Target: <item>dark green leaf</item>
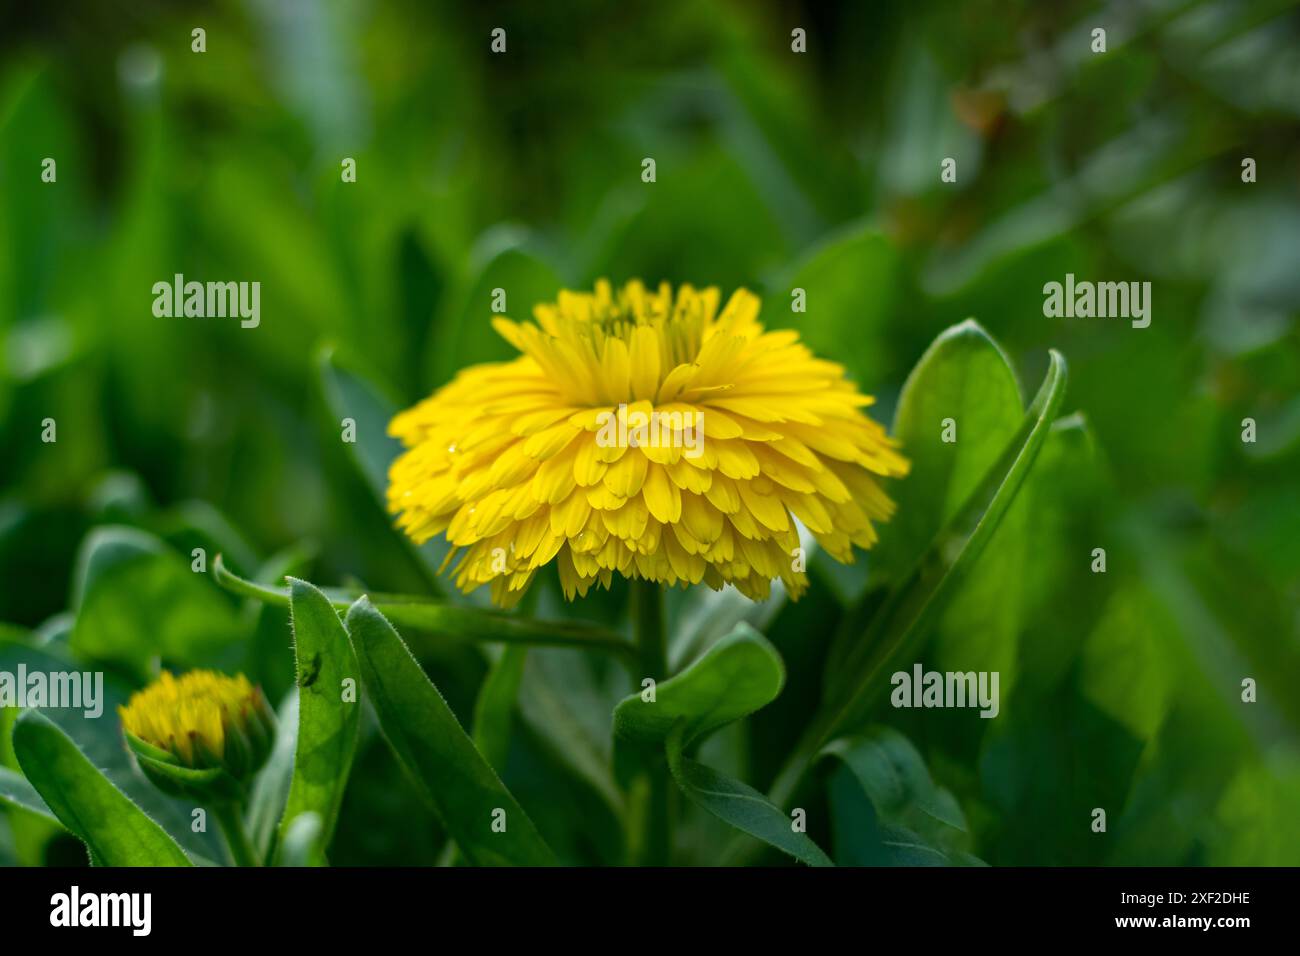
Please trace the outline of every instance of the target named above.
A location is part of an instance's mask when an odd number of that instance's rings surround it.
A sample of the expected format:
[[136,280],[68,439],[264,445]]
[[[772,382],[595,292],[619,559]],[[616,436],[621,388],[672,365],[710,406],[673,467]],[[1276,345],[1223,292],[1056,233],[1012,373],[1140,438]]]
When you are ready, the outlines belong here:
[[[529,819],[457,721],[438,689],[430,682],[405,644],[383,615],[363,595],[348,611],[345,624],[354,644],[369,696],[385,735],[398,758],[468,860],[477,865],[551,865],[556,860]],[[494,830],[493,823],[506,825],[503,831]]]
[[[317,367],[325,398],[333,417],[331,428],[337,428],[344,419],[351,419],[356,424],[356,441],[343,444],[371,491],[378,508],[387,516],[388,468],[402,450],[401,442],[387,434],[388,424],[399,409],[395,402],[384,396],[370,383],[344,366],[329,348],[318,356]],[[419,547],[393,526],[393,534],[401,540],[433,593],[456,595],[454,589],[447,589],[436,574],[448,550],[445,538],[437,537]]]
[[436,382],[445,381],[461,368],[481,362],[508,360],[518,354],[493,329],[491,324],[494,289],[506,292],[505,313],[516,320],[530,319],[535,304],[554,300],[563,284],[554,269],[529,248],[531,237],[515,226],[492,229],[481,238],[473,252],[475,275],[460,291],[450,308],[450,313],[439,325],[440,334],[432,343],[430,370]]
[[967,840],[965,817],[952,794],[935,786],[921,756],[903,735],[888,728],[874,727],[860,735],[834,740],[823,749],[822,756],[838,758],[854,786],[844,787],[839,771],[833,776],[831,794],[838,860],[843,865],[964,865],[977,861],[964,851]]
[[58,819],[25,777],[6,767],[0,766],[0,803],[30,811],[56,823]]
[[509,747],[510,731],[519,691],[527,661],[527,646],[514,645],[505,647],[493,665],[480,690],[476,701],[473,738],[475,744],[488,763],[499,770],[504,767]]
[[833,862],[806,834],[795,829],[795,818],[788,816],[760,792],[742,782],[729,777],[682,755],[683,735],[687,725],[683,723],[671,733],[666,743],[669,766],[675,780],[687,797],[732,826],[785,852],[810,866],[834,866]]

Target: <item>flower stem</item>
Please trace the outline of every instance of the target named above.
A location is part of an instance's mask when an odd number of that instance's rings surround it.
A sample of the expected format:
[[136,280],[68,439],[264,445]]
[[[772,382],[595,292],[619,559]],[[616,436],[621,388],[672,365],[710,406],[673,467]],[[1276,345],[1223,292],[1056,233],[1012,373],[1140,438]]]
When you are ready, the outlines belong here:
[[[634,578],[631,582],[631,611],[641,679],[652,678],[658,683],[668,677],[662,591],[657,583]],[[639,835],[638,860],[642,865],[665,866],[669,864],[671,852],[671,806],[672,786],[665,759],[647,768],[648,784],[645,806],[640,821],[642,831]]]
[[221,803],[213,811],[223,835],[234,866],[246,867],[259,866],[260,862],[244,827],[239,805],[234,803]]

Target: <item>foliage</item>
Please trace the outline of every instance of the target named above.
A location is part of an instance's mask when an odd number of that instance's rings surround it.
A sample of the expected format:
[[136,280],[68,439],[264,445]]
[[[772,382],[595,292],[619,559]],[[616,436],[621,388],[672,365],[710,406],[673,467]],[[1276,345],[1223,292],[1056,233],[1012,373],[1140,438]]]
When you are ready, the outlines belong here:
[[[280,735],[242,813],[254,857],[278,865],[621,864],[638,858],[649,774],[671,779],[672,862],[877,865],[1295,864],[1300,861],[1294,806],[1300,726],[1300,293],[1292,260],[1300,242],[1294,12],[1268,0],[1200,0],[1114,8],[1108,53],[1089,52],[1090,4],[741,4],[722,1],[671,5],[578,3],[561,18],[539,4],[308,5],[287,31],[267,4],[205,6],[208,53],[189,52],[192,12],[155,10],[146,24],[89,3],[39,10],[0,36],[0,622],[0,671],[103,671],[103,716],[71,708],[0,709],[0,864],[229,862],[216,826],[195,831],[192,803],[151,788],[124,745],[115,709],[163,667],[246,673],[276,706]],[[383,511],[391,417],[469,364],[511,354],[489,325],[491,290],[505,288],[514,319],[557,290],[607,276],[756,290],[768,326],[794,328],[870,393],[913,464],[878,546],[847,567],[811,553],[809,593],[757,603],[701,588],[666,595],[669,671],[646,704],[625,584],[568,605],[548,572],[521,609],[498,613],[438,577],[445,545],[410,546]],[[149,289],[174,276],[262,282],[261,323],[153,316]],[[1042,288],[1065,278],[1152,281],[1153,323],[1044,317]],[[1001,712],[892,707],[890,676],[917,663],[927,670],[1000,672]],[[502,22],[510,52],[492,59],[486,38]],[[791,25],[808,29],[808,54],[790,52]],[[39,180],[44,156],[58,157],[57,184]],[[957,158],[957,182],[940,181],[942,158]],[[356,158],[357,182],[340,181],[342,157]],[[640,181],[644,156],[657,158],[657,182]],[[1107,809],[1107,833],[1092,832],[1093,808]],[[1258,182],[1242,182],[1242,158],[1257,161]]]

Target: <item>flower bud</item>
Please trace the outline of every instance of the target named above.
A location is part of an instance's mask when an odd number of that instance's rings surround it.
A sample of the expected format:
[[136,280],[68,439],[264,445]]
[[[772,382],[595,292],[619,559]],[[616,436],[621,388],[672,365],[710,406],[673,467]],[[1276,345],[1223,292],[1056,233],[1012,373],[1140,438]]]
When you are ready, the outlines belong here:
[[146,777],[168,795],[242,803],[250,780],[270,755],[275,735],[275,719],[260,689],[241,675],[232,678],[212,671],[196,670],[177,678],[165,670],[157,681],[132,696],[125,707],[118,708],[126,740]]

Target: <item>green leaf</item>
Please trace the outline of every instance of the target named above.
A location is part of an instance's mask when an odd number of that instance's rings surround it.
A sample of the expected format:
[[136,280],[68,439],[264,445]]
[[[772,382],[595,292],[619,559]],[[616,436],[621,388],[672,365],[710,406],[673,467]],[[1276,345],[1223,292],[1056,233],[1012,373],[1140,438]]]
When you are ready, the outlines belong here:
[[29,811],[57,824],[59,820],[25,777],[6,767],[0,766],[0,803]]
[[[463,640],[591,649],[614,653],[627,660],[635,658],[633,646],[618,632],[583,622],[535,621],[515,614],[454,605],[420,596],[375,594],[368,598],[385,617],[406,629]],[[228,570],[219,554],[212,567],[214,577],[220,585],[235,593],[280,606],[289,606],[289,589],[273,588],[241,578]],[[357,593],[325,588],[324,593],[335,609],[346,609],[358,597]]]
[[[182,848],[192,861],[219,856],[221,845],[215,827],[204,833],[193,833],[191,815],[193,804],[168,797],[143,777],[124,743],[120,722],[116,717],[118,708],[126,704],[132,688],[110,672],[106,672],[96,706],[103,709],[97,716],[88,714],[83,707],[41,708],[40,713],[65,733],[91,764],[148,816],[160,825]],[[69,658],[61,641],[42,640],[39,632],[34,645],[29,638],[0,641],[0,670],[12,673],[21,665],[30,673],[38,671],[46,673],[79,671],[79,667]],[[0,759],[14,769],[20,768],[12,750],[10,729],[21,712],[17,707],[0,708]]]
[[1018,492],[1049,433],[1063,399],[1067,375],[1064,357],[1052,350],[1045,379],[1012,440],[963,505],[932,542],[927,551],[872,618],[867,629],[838,664],[846,676],[827,696],[826,703],[774,786],[773,796],[789,795],[797,785],[817,751],[832,738],[862,720],[870,705],[888,688],[888,674],[898,662],[914,655],[942,610],[969,573]]
[[65,733],[37,711],[26,711],[18,718],[13,731],[13,747],[23,772],[56,817],[87,846],[93,858],[105,866],[187,866],[191,863],[177,844],[151,819],[92,765]]
[[617,737],[638,744],[656,744],[665,741],[675,729],[681,734],[683,746],[687,746],[711,732],[759,709],[775,699],[784,683],[785,669],[779,654],[765,638],[743,622],[682,672],[656,685],[654,700],[645,700],[639,692],[630,695],[618,704],[614,713],[614,729]]
[[[318,354],[317,368],[324,396],[333,418],[332,427],[338,427],[342,419],[351,418],[356,424],[356,441],[343,444],[371,492],[378,508],[387,517],[388,468],[403,449],[400,441],[388,435],[388,424],[399,409],[396,402],[384,395],[367,380],[345,367],[328,347]],[[418,547],[394,526],[390,520],[388,524],[414,562],[433,593],[456,595],[455,588],[447,588],[437,572],[447,554],[448,545],[441,535]]]
[[838,860],[841,865],[964,865],[978,861],[965,852],[967,830],[965,818],[952,794],[935,786],[921,756],[903,735],[889,728],[874,727],[857,736],[837,739],[824,748],[821,755],[842,760],[843,770],[833,775],[830,790]]
[[327,841],[324,837],[324,829],[320,815],[311,811],[307,811],[286,822],[276,866],[285,867],[304,867],[321,865],[324,859],[320,849]]
[[685,756],[682,750],[705,736],[764,707],[778,696],[785,680],[785,667],[777,651],[763,636],[742,622],[682,672],[656,685],[653,702],[634,692],[615,708],[614,723],[616,738],[641,747],[663,745],[674,780],[690,800],[739,830],[757,837],[810,865],[831,865],[830,860],[805,834],[794,831],[791,819],[755,789]]
[[1225,788],[1213,814],[1215,824],[1206,861],[1211,866],[1266,866],[1289,867],[1294,865],[1296,846],[1300,845],[1300,823],[1294,810],[1300,798],[1300,762],[1291,754],[1280,752],[1261,762],[1253,761],[1239,769]]
[[526,231],[512,225],[490,229],[479,239],[472,254],[474,275],[461,289],[439,324],[437,335],[432,339],[429,366],[434,382],[447,381],[460,369],[473,364],[514,359],[518,353],[496,333],[491,324],[494,290],[501,289],[507,294],[505,314],[519,320],[531,318],[534,306],[540,302],[554,301],[563,283],[554,269],[531,249],[534,238]]
[[794,829],[793,820],[757,790],[742,782],[729,777],[682,755],[683,741],[688,725],[683,723],[674,729],[665,743],[669,766],[675,781],[688,798],[732,826],[781,850],[810,866],[833,866],[831,859],[805,834]]
[[1177,624],[1148,587],[1137,583],[1126,583],[1111,596],[1093,632],[1088,636],[1079,659],[1079,686],[1082,696],[1130,732],[1135,739],[1145,742],[1155,738],[1184,677],[1180,643],[1172,636],[1178,634]]
[[298,734],[298,691],[295,686],[286,695],[277,712],[276,740],[266,764],[259,772],[253,784],[246,816],[249,837],[260,860],[269,860],[294,775],[295,751]]
[[473,738],[475,744],[488,763],[500,771],[504,766],[508,752],[512,720],[527,661],[527,646],[515,645],[505,647],[491,668],[476,699]]
[[[556,860],[530,820],[467,735],[442,697],[386,618],[363,596],[349,608],[345,624],[354,644],[364,681],[384,734],[397,757],[467,859],[475,865],[552,865]],[[492,823],[501,819],[499,811],[504,813],[505,831],[495,832]]]
[[[669,646],[670,672],[675,672],[743,622],[762,633],[787,604],[787,595],[781,582],[775,581],[769,598],[756,602],[730,587],[715,591],[707,587],[688,589],[669,619]],[[813,554],[818,550],[815,540],[810,538],[808,542],[800,541]]]
[[[893,314],[897,295],[898,254],[890,240],[877,229],[854,224],[816,247],[787,280],[779,283],[779,292],[769,296],[763,312],[776,326],[797,327],[803,340],[818,355],[830,356],[846,365],[855,380],[866,383],[879,381],[889,371],[884,332],[889,317]],[[792,289],[803,289],[806,294],[806,312],[791,314]]]
[[[1024,415],[1020,386],[1011,365],[1000,347],[979,324],[969,319],[942,332],[927,349],[906,380],[899,399],[893,430],[912,466],[906,478],[890,487],[899,508],[881,531],[881,539],[871,554],[873,576],[897,581],[909,572],[946,524],[951,521],[1016,434]],[[945,437],[945,422],[951,418],[954,433]]]
[[191,570],[190,564],[152,535],[127,527],[103,526],[92,531],[82,547],[76,589],[77,615],[70,642],[73,652],[86,659],[129,665],[141,679],[150,676],[153,659],[160,657],[169,663],[192,666],[217,666],[244,635],[237,611],[204,576]]
[[[1036,694],[1051,686],[1074,665],[1085,637],[1091,632],[1112,588],[1111,575],[1079,574],[1081,556],[1090,561],[1091,550],[1105,533],[1102,526],[1116,511],[1109,500],[1090,427],[1083,415],[1076,413],[1056,420],[1012,511],[1024,511],[1025,552],[1033,558],[1025,563],[1020,584],[1022,634],[1053,633],[1053,640],[1022,640],[1016,689]],[[1073,606],[1078,612],[1063,616],[1060,611],[1063,606]]]
[[960,509],[875,616],[870,627],[845,660],[844,669],[851,679],[846,692],[832,704],[832,716],[826,738],[850,724],[887,684],[881,679],[888,666],[914,652],[948,601],[958,592],[1008,510],[1046,439],[1064,395],[1066,376],[1064,358],[1052,351],[1048,373],[1018,431]]
[[[324,594],[307,582],[291,578],[291,611],[299,694],[297,739],[292,780],[281,824],[282,840],[290,823],[304,813],[315,812],[320,818],[321,851],[333,834],[355,753],[361,709],[356,693],[360,672],[347,632]],[[344,683],[352,680],[352,700],[344,700]]]
[[[912,462],[912,471],[897,489],[897,520],[882,529],[879,547],[872,555],[872,571],[896,581],[909,571],[946,521],[951,520],[1014,437],[1024,415],[1019,382],[1003,351],[976,322],[966,321],[939,335],[909,376],[901,394],[894,431]],[[1014,683],[1022,604],[1018,590],[1024,575],[1028,513],[1022,508],[1008,510],[978,565],[973,568],[938,621],[930,649],[939,671],[997,671],[1001,676],[1002,693],[1009,696]],[[943,422],[951,418],[956,431],[954,442],[943,442]]]
[[[608,673],[604,682],[598,681],[593,665],[598,663],[582,655],[567,654],[554,649],[540,649],[529,654],[518,698],[519,713],[554,759],[565,767],[579,780],[597,794],[615,817],[620,816],[624,807],[623,794],[614,779],[610,758],[612,745],[609,730],[609,716],[617,699],[625,688],[621,674]],[[608,685],[616,682],[618,688],[612,691]]]

